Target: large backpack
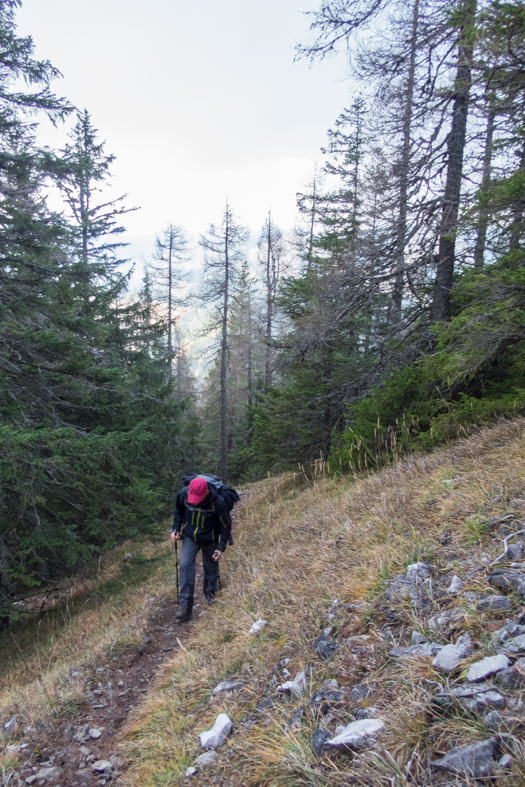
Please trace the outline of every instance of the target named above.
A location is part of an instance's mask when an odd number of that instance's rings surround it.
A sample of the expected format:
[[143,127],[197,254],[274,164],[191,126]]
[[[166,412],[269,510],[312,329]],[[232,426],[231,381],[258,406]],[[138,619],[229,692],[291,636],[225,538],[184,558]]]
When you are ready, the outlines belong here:
[[[229,511],[231,511],[240,498],[236,490],[229,486],[224,484],[221,478],[212,474],[204,474],[188,473],[183,476],[183,482],[184,486],[188,486],[191,481],[197,477],[202,478],[207,482],[209,486],[212,486],[223,499]],[[233,538],[230,537],[229,543],[233,545]]]

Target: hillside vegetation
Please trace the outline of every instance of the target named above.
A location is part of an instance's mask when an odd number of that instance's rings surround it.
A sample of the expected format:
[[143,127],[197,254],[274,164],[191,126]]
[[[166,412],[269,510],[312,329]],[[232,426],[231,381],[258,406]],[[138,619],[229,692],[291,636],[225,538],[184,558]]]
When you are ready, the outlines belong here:
[[[428,767],[454,747],[489,740],[499,747],[497,758],[511,748],[510,765],[498,772],[498,786],[523,785],[523,734],[525,729],[519,664],[487,682],[496,692],[495,709],[446,694],[463,685],[468,666],[495,652],[493,633],[504,625],[506,616],[517,622],[524,608],[518,592],[508,593],[508,610],[481,610],[493,596],[502,601],[502,591],[488,584],[489,566],[503,551],[503,538],[521,529],[525,513],[525,421],[520,419],[495,426],[430,454],[413,455],[369,476],[339,480],[319,475],[314,481],[299,473],[271,478],[244,491],[234,546],[227,551],[221,570],[223,589],[218,601],[176,632],[176,655],[152,654],[163,664],[151,689],[137,704],[121,737],[120,778],[127,787],[187,784],[261,787],[265,785],[450,785],[451,777]],[[29,621],[3,634],[0,685],[1,724],[17,714],[15,732],[0,740],[3,781],[12,786],[24,784],[24,754],[11,748],[25,741],[38,765],[38,742],[56,727],[79,722],[78,708],[89,707],[90,676],[135,647],[138,651],[174,592],[172,556],[167,543],[146,545],[121,564],[122,554],[101,565],[97,582],[56,602],[56,608],[41,620]],[[337,727],[370,716],[383,721],[383,730],[360,751],[313,750],[312,734],[322,728],[332,737]],[[392,648],[410,645],[413,630],[444,646],[468,632],[473,646],[451,674],[432,665],[433,656],[422,653],[403,656]],[[184,774],[202,752],[197,734],[211,727],[220,711],[227,713],[234,726],[213,764],[188,781]],[[418,561],[431,565],[431,580],[409,595],[398,593],[399,581],[390,581]],[[303,670],[307,681],[300,695],[278,693],[276,687]],[[235,690],[214,695],[213,689],[225,679],[241,682]],[[319,694],[325,680],[337,680],[338,688],[327,700]],[[446,592],[454,574],[464,581],[459,596]],[[258,618],[269,621],[258,635],[247,633]],[[325,659],[313,648],[324,630]],[[516,568],[522,568],[520,538],[512,559]]]
[[[235,547],[227,553],[223,574],[226,586],[214,608],[196,623],[191,639],[164,668],[161,678],[134,718],[124,744],[129,763],[126,783],[133,786],[182,784],[186,770],[201,752],[197,734],[211,727],[219,712],[228,713],[234,727],[214,764],[194,777],[199,785],[397,785],[450,783],[451,778],[429,769],[429,764],[452,749],[511,731],[515,735],[511,766],[499,771],[498,785],[523,785],[522,735],[525,718],[519,689],[503,690],[504,705],[499,722],[478,707],[469,708],[458,700],[438,702],[435,697],[458,682],[462,686],[468,665],[495,651],[491,633],[503,626],[505,614],[516,620],[522,609],[522,599],[511,593],[511,612],[480,611],[476,604],[495,589],[487,583],[488,564],[501,553],[503,536],[521,527],[517,520],[525,516],[524,421],[506,422],[426,456],[414,455],[367,478],[338,481],[323,477],[308,485],[300,474],[289,474],[257,484],[243,512]],[[319,757],[312,748],[312,733],[325,725],[333,735],[336,727],[352,721],[374,713],[385,725],[376,741],[359,753],[331,751]],[[393,646],[409,644],[414,630],[444,645],[468,631],[474,648],[453,674],[432,667],[432,656],[389,657]],[[405,573],[407,565],[422,561],[433,564],[431,590],[423,604],[385,593],[393,576]],[[330,709],[311,701],[327,679],[336,679],[345,697]],[[306,691],[299,697],[276,694],[277,685],[285,682],[284,661],[292,678],[300,671],[307,673]],[[330,659],[322,659],[311,645],[328,625],[336,649]],[[429,628],[430,618],[459,606],[464,612],[436,633]],[[213,695],[214,686],[226,679],[242,681],[242,689]],[[460,598],[445,592],[454,573],[464,581]],[[269,623],[258,635],[248,635],[251,624],[261,617]],[[510,744],[503,734],[502,752]],[[499,521],[512,513],[515,519]]]

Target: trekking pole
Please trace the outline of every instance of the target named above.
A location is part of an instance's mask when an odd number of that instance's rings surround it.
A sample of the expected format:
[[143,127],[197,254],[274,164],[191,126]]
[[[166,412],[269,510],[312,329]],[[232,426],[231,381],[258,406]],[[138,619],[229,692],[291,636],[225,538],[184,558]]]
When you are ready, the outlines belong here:
[[176,540],[174,541],[175,549],[175,555],[176,577],[177,599],[177,603],[179,603],[179,596],[180,592],[179,587],[179,577],[178,554],[178,547],[177,545],[178,541]]

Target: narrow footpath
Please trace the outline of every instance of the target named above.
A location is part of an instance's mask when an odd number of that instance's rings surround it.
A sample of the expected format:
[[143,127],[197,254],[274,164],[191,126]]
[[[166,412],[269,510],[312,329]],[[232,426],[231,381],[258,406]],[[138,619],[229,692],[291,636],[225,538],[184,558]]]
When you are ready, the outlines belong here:
[[[87,689],[84,701],[61,718],[43,723],[24,736],[19,767],[10,773],[5,787],[90,787],[119,784],[122,765],[118,752],[119,738],[130,717],[151,690],[162,667],[190,639],[194,622],[211,611],[202,591],[203,579],[202,560],[199,554],[197,561],[195,603],[192,619],[182,624],[175,617],[178,607],[177,600],[166,598],[153,614],[150,625],[140,645],[126,649],[120,656],[113,657],[88,669],[71,670],[71,676],[84,680]],[[245,493],[232,515],[234,526],[246,497]]]

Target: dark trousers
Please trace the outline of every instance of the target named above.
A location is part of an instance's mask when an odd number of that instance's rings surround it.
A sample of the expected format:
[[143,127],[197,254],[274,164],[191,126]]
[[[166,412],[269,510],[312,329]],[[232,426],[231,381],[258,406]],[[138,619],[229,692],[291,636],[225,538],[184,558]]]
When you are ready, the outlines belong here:
[[198,544],[188,537],[183,537],[182,544],[180,566],[180,586],[179,603],[184,606],[193,606],[194,593],[196,570],[196,558],[200,549],[202,549],[204,574],[204,595],[215,594],[217,586],[217,581],[219,572],[218,563],[211,558],[217,548],[217,544],[207,543]]

